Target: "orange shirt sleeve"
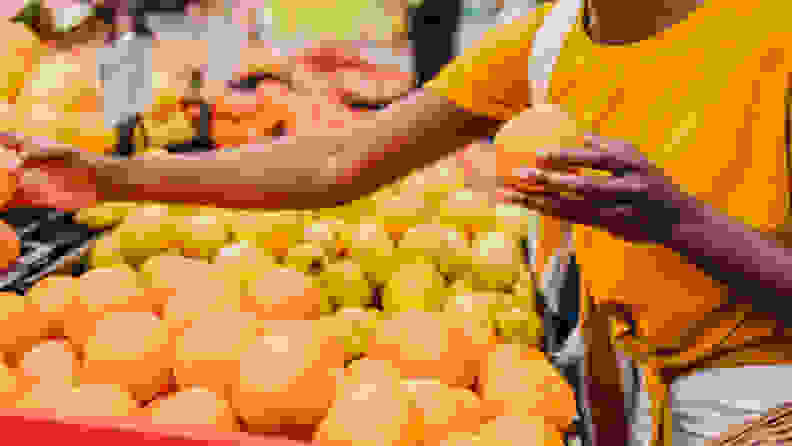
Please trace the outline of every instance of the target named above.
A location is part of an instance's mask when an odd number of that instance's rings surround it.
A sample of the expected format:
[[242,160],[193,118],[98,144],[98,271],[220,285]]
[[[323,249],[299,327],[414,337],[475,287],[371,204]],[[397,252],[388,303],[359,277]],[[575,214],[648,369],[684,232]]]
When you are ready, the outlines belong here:
[[530,94],[529,82],[527,76],[533,37],[553,4],[549,4],[538,8],[511,23],[499,26],[490,31],[475,45],[456,58],[439,73],[436,78],[427,83],[424,88],[449,99],[464,109],[499,120],[507,120],[529,106]]

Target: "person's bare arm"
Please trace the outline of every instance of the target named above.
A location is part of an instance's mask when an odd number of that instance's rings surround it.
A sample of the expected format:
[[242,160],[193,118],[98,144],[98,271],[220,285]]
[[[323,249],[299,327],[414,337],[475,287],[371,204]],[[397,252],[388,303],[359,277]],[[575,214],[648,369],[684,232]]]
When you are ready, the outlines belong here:
[[238,151],[216,152],[199,157],[174,155],[151,159],[120,160],[80,153],[82,160],[96,169],[100,191],[106,200],[163,201],[177,201],[212,204],[223,207],[262,208],[316,208],[333,206],[359,198],[408,174],[411,170],[440,159],[476,139],[492,134],[499,126],[498,122],[465,111],[445,99],[423,91],[417,92],[380,112],[372,119],[350,123],[348,128],[339,129],[334,135],[294,137],[270,144],[244,148]]

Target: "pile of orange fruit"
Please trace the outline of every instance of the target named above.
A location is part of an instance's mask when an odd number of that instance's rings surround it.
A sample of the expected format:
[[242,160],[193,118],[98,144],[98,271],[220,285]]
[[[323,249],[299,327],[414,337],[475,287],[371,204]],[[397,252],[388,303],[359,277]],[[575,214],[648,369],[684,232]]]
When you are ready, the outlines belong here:
[[[410,445],[515,444],[517,440],[546,441],[559,445],[563,429],[569,427],[576,412],[572,391],[536,347],[507,342],[496,334],[495,328],[461,312],[408,310],[387,314],[370,307],[340,309],[336,314],[323,307],[324,289],[313,276],[274,262],[240,288],[237,276],[229,277],[229,267],[250,257],[223,252],[215,263],[168,253],[153,257],[137,270],[125,264],[93,269],[79,277],[53,275],[39,282],[24,297],[11,293],[0,293],[0,314],[4,320],[0,344],[0,408],[47,409],[57,417],[82,416],[118,416],[147,423],[179,426],[183,430],[229,432],[284,436],[325,445]],[[367,336],[362,353],[350,351],[350,336]],[[372,311],[367,331],[358,329],[365,313]]]

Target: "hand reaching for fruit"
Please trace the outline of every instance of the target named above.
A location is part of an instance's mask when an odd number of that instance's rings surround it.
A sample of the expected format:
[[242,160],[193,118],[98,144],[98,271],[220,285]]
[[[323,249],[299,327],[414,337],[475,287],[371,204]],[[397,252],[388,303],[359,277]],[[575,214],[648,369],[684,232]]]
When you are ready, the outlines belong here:
[[94,206],[99,200],[99,190],[97,186],[95,173],[86,160],[93,155],[68,145],[57,143],[45,138],[24,138],[20,136],[7,133],[0,136],[0,143],[17,151],[16,160],[8,153],[10,163],[16,166],[18,181],[16,192],[8,206],[35,206],[50,207],[68,211]]
[[[517,185],[510,186],[503,194],[505,199],[537,210],[544,214],[568,220],[573,223],[599,227],[629,241],[662,243],[668,240],[673,228],[681,221],[690,219],[697,214],[697,205],[694,198],[685,194],[657,167],[649,161],[630,143],[590,135],[585,138],[586,149],[567,148],[536,156],[549,166],[561,168],[582,168],[584,174],[578,175],[552,172],[534,168],[517,169]],[[609,175],[585,174],[597,171],[604,172]],[[568,193],[575,193],[577,198],[569,197]],[[543,190],[537,191],[536,185],[542,186]]]

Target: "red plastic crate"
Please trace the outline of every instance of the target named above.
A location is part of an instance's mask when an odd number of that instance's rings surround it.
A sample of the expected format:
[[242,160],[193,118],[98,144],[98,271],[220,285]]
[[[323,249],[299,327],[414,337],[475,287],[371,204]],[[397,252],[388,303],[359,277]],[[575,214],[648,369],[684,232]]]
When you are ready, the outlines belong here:
[[0,414],[0,429],[3,433],[4,444],[15,445],[51,445],[55,444],[89,446],[124,446],[151,445],[155,443],[159,446],[229,446],[233,445],[250,446],[305,446],[309,444],[281,437],[258,435],[254,436],[243,433],[219,433],[210,427],[186,427],[154,425],[144,419],[112,417],[89,418],[77,417],[55,417],[52,411],[44,410],[31,410],[1,409]]

